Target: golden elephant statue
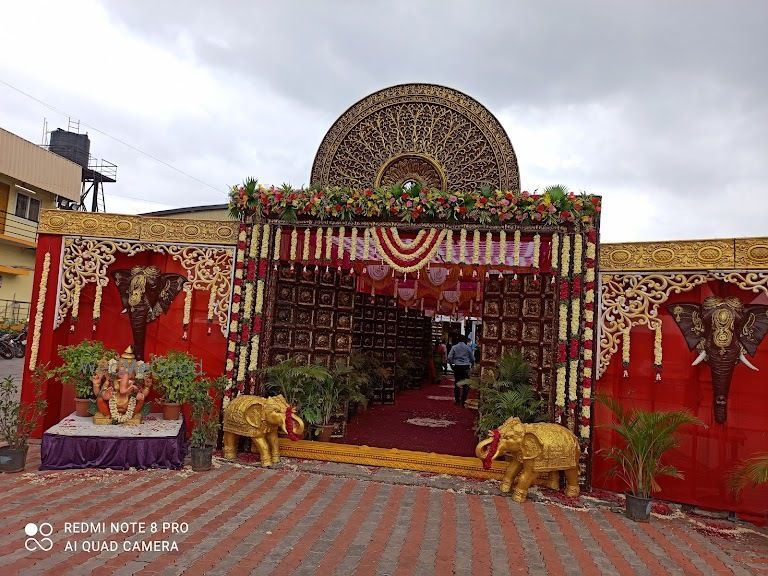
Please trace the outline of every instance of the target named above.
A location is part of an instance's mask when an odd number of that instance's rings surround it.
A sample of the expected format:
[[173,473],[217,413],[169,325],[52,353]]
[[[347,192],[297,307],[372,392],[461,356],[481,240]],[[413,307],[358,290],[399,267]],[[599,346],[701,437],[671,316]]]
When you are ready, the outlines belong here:
[[513,458],[507,467],[501,482],[500,489],[504,494],[509,492],[516,477],[517,481],[513,495],[514,500],[521,503],[526,500],[528,489],[541,473],[549,473],[548,488],[559,489],[560,479],[559,473],[563,470],[566,480],[565,496],[574,497],[579,496],[579,461],[580,449],[578,440],[572,432],[561,425],[550,423],[525,424],[515,417],[507,419],[499,428],[489,432],[489,438],[483,440],[476,446],[476,456],[482,460],[485,468],[490,469],[492,460],[508,454]]
[[303,420],[293,412],[293,407],[288,404],[282,395],[271,397],[264,397],[249,395],[241,395],[234,398],[224,410],[223,433],[224,457],[231,460],[236,458],[238,436],[248,436],[251,440],[251,452],[259,451],[263,468],[280,462],[278,442],[278,430],[285,432],[292,441],[300,438],[305,428]]

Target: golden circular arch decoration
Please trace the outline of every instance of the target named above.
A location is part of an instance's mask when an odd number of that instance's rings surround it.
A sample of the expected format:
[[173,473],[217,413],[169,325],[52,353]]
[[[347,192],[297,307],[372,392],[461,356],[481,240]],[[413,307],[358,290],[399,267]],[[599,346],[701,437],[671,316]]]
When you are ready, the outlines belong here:
[[321,143],[314,160],[311,177],[311,185],[359,188],[399,185],[412,181],[444,190],[471,191],[487,186],[497,189],[519,190],[519,174],[516,155],[506,132],[496,118],[479,102],[459,91],[433,84],[402,84],[378,91],[360,100],[341,115],[331,127]]

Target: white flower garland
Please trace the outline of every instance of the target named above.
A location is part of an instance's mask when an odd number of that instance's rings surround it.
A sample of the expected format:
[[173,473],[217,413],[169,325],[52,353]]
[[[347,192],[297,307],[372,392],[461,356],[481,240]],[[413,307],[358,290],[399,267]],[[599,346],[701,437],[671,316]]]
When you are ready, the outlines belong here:
[[466,229],[462,228],[460,232],[459,249],[459,263],[463,264],[466,263],[466,241],[467,233]]
[[582,269],[583,242],[581,233],[574,236],[574,242],[573,275],[581,274]]
[[379,243],[379,239],[378,235],[374,234],[374,239],[377,244],[378,249],[384,262],[397,272],[402,273],[408,273],[419,270],[428,264],[434,257],[440,248],[444,237],[446,233],[446,229],[440,231],[438,239],[432,243],[431,249],[429,251],[422,259],[417,261],[413,264],[408,266],[401,266],[389,257],[388,253],[384,250]]
[[358,228],[353,226],[351,234],[350,253],[350,261],[355,261],[357,253],[357,246]]
[[100,318],[102,301],[103,293],[103,287],[106,283],[107,279],[103,279],[99,278],[96,283],[96,288],[94,301],[93,308],[93,312],[92,316],[94,325],[93,328],[95,331],[95,325]]
[[248,256],[251,258],[256,258],[256,252],[259,248],[259,232],[261,232],[261,228],[257,225],[251,229],[251,243],[248,249]]
[[186,339],[187,335],[187,330],[189,326],[191,318],[192,287],[191,284],[186,284],[184,288],[185,296],[184,302],[183,319],[183,323],[184,333],[183,338]]
[[125,413],[121,415],[117,409],[117,400],[115,395],[113,394],[110,398],[109,402],[110,416],[112,420],[120,424],[128,421],[133,418],[136,405],[136,398],[133,396],[129,399],[128,406]]
[[556,376],[556,396],[555,400],[556,406],[563,408],[565,407],[565,403],[566,373],[566,369],[565,364],[558,366]]
[[316,230],[315,245],[314,256],[315,260],[320,260],[322,255],[323,237],[323,228],[319,226]]
[[370,240],[372,231],[369,227],[364,230],[362,259],[365,261],[369,261],[370,251]]
[[385,229],[381,229],[381,234],[377,234],[374,230],[373,233],[377,246],[381,251],[381,239],[383,238],[384,244],[389,252],[399,259],[408,262],[420,259],[431,246],[438,232],[433,228],[428,232],[426,239],[423,240],[415,251],[407,254],[400,252],[390,239],[389,235]]
[[486,233],[485,252],[485,265],[492,265],[492,251],[493,243],[492,234],[490,231]]
[[539,268],[540,254],[540,241],[541,239],[540,234],[536,233],[533,239],[533,259],[532,264],[534,268]]
[[50,252],[46,252],[44,259],[38,292],[38,297],[32,337],[29,364],[29,370],[35,370],[39,349],[44,308],[47,295],[47,286],[50,269],[50,263],[51,259]]
[[310,248],[311,228],[305,228],[303,234],[303,238],[302,261],[308,261],[310,254]]
[[248,346],[242,345],[240,351],[238,367],[237,380],[239,383],[245,379],[247,365],[247,358]]
[[246,238],[246,231],[243,229],[242,231],[241,229],[238,235],[238,242],[245,242]]
[[257,368],[258,353],[259,341],[259,334],[254,334],[251,339],[251,349],[250,358],[248,366],[248,372],[254,372]]
[[561,267],[561,277],[566,277],[569,275],[570,265],[570,237],[567,235],[565,235],[562,242]]
[[569,363],[569,379],[568,394],[568,398],[570,402],[575,402],[577,398],[577,383],[578,363],[578,359],[571,359]]
[[216,297],[216,292],[217,288],[215,283],[210,286],[208,306],[207,313],[207,321],[212,323],[214,316],[215,305]]
[[476,229],[473,233],[473,247],[472,264],[479,265],[480,263],[480,231]]
[[656,380],[661,381],[661,370],[663,357],[662,356],[662,324],[660,320],[655,327],[654,332],[654,366],[657,372],[656,375]]
[[262,227],[260,253],[259,255],[261,260],[266,260],[268,256],[270,229],[269,224],[264,224]]
[[325,251],[325,260],[331,260],[332,251],[333,229],[330,227],[326,227],[326,235],[325,242],[326,240]]
[[275,230],[274,244],[273,251],[273,257],[272,259],[276,261],[280,260],[281,254],[281,241],[282,231],[281,227],[277,227]]
[[255,314],[261,314],[263,309],[264,291],[265,286],[263,279],[259,279],[257,282],[256,298],[255,305]]
[[445,244],[445,258],[447,263],[453,263],[454,255],[453,234],[453,230],[448,230],[446,235]]
[[344,226],[341,226],[338,231],[338,245],[337,256],[338,260],[343,260],[344,256],[344,246],[346,230]]
[[416,245],[420,245],[426,232],[425,230],[420,230],[417,234],[415,238],[409,244],[400,238],[398,228],[391,228],[392,232],[392,237],[399,248],[404,249],[409,249]]
[[[77,284],[74,291],[73,298],[73,304],[71,314],[71,319],[73,324],[78,321],[79,315],[79,307],[80,301],[81,285]],[[74,326],[72,326],[72,330],[74,330]]]
[[573,339],[578,333],[580,325],[580,302],[578,298],[573,298],[571,301],[571,319],[570,334]]
[[567,315],[568,311],[567,302],[563,301],[559,303],[559,323],[558,338],[560,341],[564,341],[567,339],[568,323]]
[[520,265],[520,261],[521,235],[520,230],[514,230],[513,253],[513,266],[517,267]]
[[252,314],[253,306],[252,308],[253,300],[253,289],[254,287],[252,283],[248,283],[246,286],[244,304],[244,318],[246,321],[250,319]]
[[553,271],[558,268],[559,239],[559,235],[555,232],[552,236],[551,249],[552,247],[551,260],[551,267]]
[[504,266],[502,265],[506,265],[506,253],[507,247],[506,234],[506,230],[501,230],[499,236],[499,251],[498,264]]
[[298,229],[295,226],[292,230],[290,240],[290,249],[289,258],[291,262],[295,262],[297,259]]
[[630,335],[631,327],[625,328],[622,332],[622,363],[624,368],[623,375],[625,378],[628,377],[628,368],[630,361],[631,337]]

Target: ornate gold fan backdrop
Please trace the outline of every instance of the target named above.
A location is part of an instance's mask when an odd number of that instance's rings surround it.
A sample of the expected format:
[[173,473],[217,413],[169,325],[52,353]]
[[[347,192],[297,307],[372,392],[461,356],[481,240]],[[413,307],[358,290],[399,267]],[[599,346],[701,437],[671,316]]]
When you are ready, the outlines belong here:
[[332,126],[324,138],[315,157],[311,178],[312,185],[361,187],[422,184],[445,190],[473,191],[486,185],[505,190],[519,190],[519,176],[516,156],[507,134],[496,118],[480,103],[461,92],[441,86],[428,84],[405,84],[387,88],[369,95],[348,109]]

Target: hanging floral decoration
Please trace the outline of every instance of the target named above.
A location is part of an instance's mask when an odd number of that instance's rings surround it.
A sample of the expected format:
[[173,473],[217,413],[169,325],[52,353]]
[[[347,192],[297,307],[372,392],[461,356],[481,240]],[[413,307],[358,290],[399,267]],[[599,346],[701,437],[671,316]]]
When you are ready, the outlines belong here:
[[33,371],[37,364],[45,302],[47,295],[47,289],[51,258],[50,252],[46,252],[43,263],[38,292],[38,297],[36,305],[36,310],[31,341],[29,364],[29,370]]
[[353,226],[350,238],[350,261],[355,261],[357,254],[357,248],[358,228]]
[[467,262],[466,257],[466,243],[467,233],[466,229],[462,228],[460,232],[459,249],[459,263],[463,264]]
[[338,242],[337,258],[341,261],[344,257],[344,251],[346,230],[344,226],[340,226],[337,236]]
[[[188,332],[191,319],[192,288],[191,284],[187,283],[184,287],[185,298],[184,298],[183,321],[183,331],[182,340],[188,340]],[[234,305],[233,306],[233,312],[234,310]]]
[[281,227],[276,227],[274,233],[274,238],[273,255],[272,259],[276,261],[280,259],[281,253],[281,239],[282,231]]
[[584,442],[588,442],[591,434],[591,408],[593,373],[594,325],[595,283],[596,251],[596,234],[595,230],[590,230],[587,235],[585,259],[584,286],[584,330],[582,338],[583,376],[582,382],[581,406],[581,418],[579,424],[579,436]]
[[553,233],[552,240],[551,267],[553,271],[558,269],[559,242],[559,236],[557,233]]
[[655,377],[656,381],[661,381],[662,361],[662,322],[659,320],[654,329],[654,369],[656,373]]
[[601,210],[600,197],[569,192],[563,186],[552,186],[539,193],[485,189],[468,192],[445,191],[433,188],[421,187],[417,190],[405,190],[400,186],[360,189],[336,187],[293,189],[289,186],[277,187],[265,187],[250,177],[243,184],[231,187],[229,198],[229,211],[232,216],[239,219],[252,214],[277,218],[290,222],[303,218],[350,221],[363,218],[382,219],[394,219],[406,222],[429,220],[478,222],[482,224],[500,224],[512,222],[524,225],[552,225],[569,224],[588,228],[594,224]]
[[492,234],[490,231],[486,233],[485,246],[485,265],[493,265],[492,258],[492,253],[493,243]]
[[303,238],[302,259],[304,262],[308,261],[310,257],[310,237],[311,239],[310,229],[306,228],[303,233]]
[[513,251],[513,266],[518,267],[520,264],[520,249],[521,237],[520,230],[516,229],[514,232]]
[[212,324],[214,319],[216,298],[217,284],[212,284],[210,289],[207,310],[207,333],[209,336],[212,332]]
[[392,239],[392,227],[369,228],[368,236],[373,238],[378,253],[386,264],[396,271],[403,274],[419,270],[424,267],[435,257],[446,235],[446,230],[431,229],[426,235],[421,243],[417,245],[414,241],[406,248],[399,248]]
[[291,262],[295,262],[297,259],[298,232],[295,226],[292,230],[290,238],[290,249],[289,256]]
[[628,379],[629,375],[630,355],[631,342],[630,329],[629,327],[622,330],[622,357],[623,377]]
[[109,280],[105,278],[98,278],[96,284],[92,316],[92,331],[95,332],[98,323],[100,319],[103,294],[103,289]]
[[475,228],[473,235],[473,247],[472,264],[476,265],[480,265],[480,231]]
[[80,297],[81,291],[81,284],[76,284],[74,291],[73,302],[71,314],[70,325],[70,332],[75,332],[75,325],[77,324],[79,316]]
[[507,240],[506,235],[506,231],[501,229],[499,236],[499,248],[498,265],[506,265],[506,248],[507,248],[506,244]]
[[325,236],[325,245],[324,260],[331,260],[332,255],[333,241],[333,229],[327,226]]
[[539,233],[535,233],[533,240],[533,255],[532,266],[538,269],[540,260],[540,253],[541,237]]

